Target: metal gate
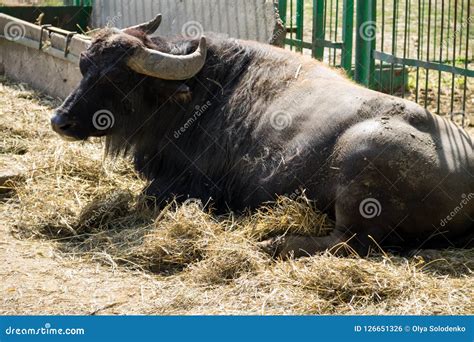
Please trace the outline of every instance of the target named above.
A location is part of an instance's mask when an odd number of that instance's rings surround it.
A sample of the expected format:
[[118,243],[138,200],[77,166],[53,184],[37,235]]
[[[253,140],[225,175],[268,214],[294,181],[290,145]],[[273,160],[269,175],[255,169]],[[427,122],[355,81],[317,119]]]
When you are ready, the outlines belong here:
[[287,35],[286,44],[291,49],[308,54],[331,65],[342,68],[358,82],[374,89],[414,100],[434,112],[440,114],[449,114],[464,124],[469,115],[474,115],[474,31],[472,27],[474,23],[474,0],[279,0],[281,18],[287,25]]

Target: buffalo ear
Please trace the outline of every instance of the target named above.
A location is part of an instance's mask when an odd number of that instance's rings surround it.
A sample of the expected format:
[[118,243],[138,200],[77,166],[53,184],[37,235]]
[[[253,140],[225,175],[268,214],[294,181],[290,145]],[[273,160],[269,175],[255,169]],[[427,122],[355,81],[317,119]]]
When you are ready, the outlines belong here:
[[160,84],[159,93],[161,97],[165,100],[169,99],[175,102],[182,103],[187,103],[191,101],[192,97],[192,93],[190,89],[184,82],[176,81],[162,81],[162,84]]
[[172,97],[176,102],[185,103],[187,103],[191,101],[192,97],[192,93],[190,89],[187,85],[183,83],[184,84],[179,85],[174,94]]

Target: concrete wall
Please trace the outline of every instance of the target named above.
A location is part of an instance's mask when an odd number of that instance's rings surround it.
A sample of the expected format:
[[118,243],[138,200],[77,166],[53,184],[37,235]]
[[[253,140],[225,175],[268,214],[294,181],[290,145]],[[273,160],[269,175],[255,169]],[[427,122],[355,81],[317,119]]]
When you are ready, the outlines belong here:
[[[65,98],[74,88],[80,81],[82,77],[76,64],[47,54],[43,54],[39,58],[39,52],[34,49],[12,42],[0,39],[0,64],[4,69],[5,75],[12,79],[29,84],[34,88],[39,90],[51,96],[59,98]],[[7,51],[10,53],[3,53]]]
[[92,26],[101,27],[108,25],[122,28],[140,23],[152,19],[157,13],[162,13],[163,20],[157,34],[167,36],[186,33],[191,34],[198,30],[222,33],[235,38],[254,40],[262,42],[269,42],[275,35],[280,36],[284,31],[275,6],[274,0],[139,0],[135,1],[125,0],[95,0],[92,16]]

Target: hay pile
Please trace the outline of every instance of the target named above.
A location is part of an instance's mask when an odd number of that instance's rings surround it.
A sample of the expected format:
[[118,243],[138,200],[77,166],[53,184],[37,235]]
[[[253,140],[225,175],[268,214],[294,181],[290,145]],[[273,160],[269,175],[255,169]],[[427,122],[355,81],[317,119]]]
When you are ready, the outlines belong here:
[[171,203],[162,211],[147,209],[140,191],[144,184],[126,160],[102,160],[103,145],[99,139],[84,143],[63,142],[48,128],[51,111],[58,102],[5,79],[0,80],[0,169],[13,161],[28,171],[10,185],[14,188],[0,199],[0,254],[5,266],[0,270],[2,302],[0,313],[84,314],[217,314],[381,314],[472,314],[474,291],[474,250],[426,251],[411,259],[387,255],[375,255],[367,259],[355,258],[337,258],[326,254],[294,261],[275,261],[258,249],[256,242],[275,234],[291,233],[325,235],[331,228],[333,223],[302,195],[298,199],[281,198],[248,215],[216,217],[199,202],[191,200],[182,205]]

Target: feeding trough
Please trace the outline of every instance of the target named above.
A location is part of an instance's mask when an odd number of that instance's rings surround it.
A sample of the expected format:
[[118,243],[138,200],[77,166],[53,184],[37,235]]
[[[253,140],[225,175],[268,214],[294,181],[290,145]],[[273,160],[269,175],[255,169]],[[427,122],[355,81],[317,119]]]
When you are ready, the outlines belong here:
[[47,25],[40,26],[2,13],[0,17],[0,30],[3,34],[0,38],[0,67],[8,78],[27,83],[51,96],[64,98],[80,80],[81,76],[78,67],[79,54],[87,48],[89,37],[73,32]]

